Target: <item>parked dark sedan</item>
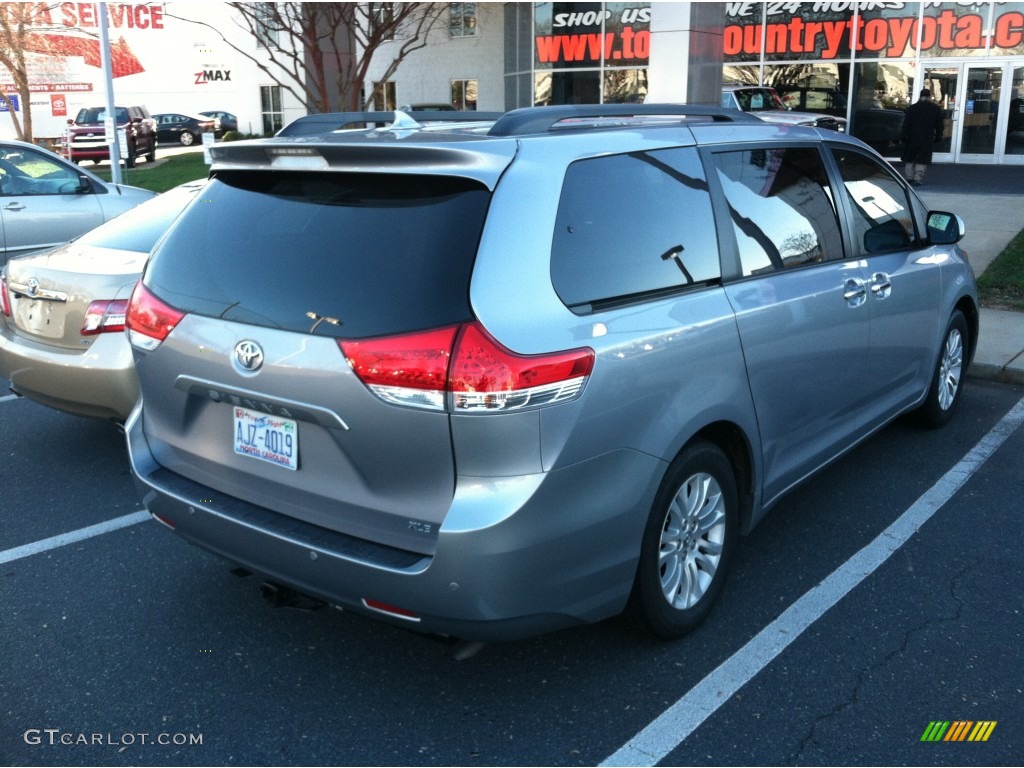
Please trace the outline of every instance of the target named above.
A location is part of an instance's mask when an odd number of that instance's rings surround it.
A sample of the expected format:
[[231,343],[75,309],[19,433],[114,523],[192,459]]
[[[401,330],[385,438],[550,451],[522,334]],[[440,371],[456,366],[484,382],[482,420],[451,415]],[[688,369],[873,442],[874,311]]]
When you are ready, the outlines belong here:
[[228,112],[216,110],[199,112],[200,115],[215,119],[215,137],[220,138],[226,131],[238,131],[238,118],[233,114]]
[[215,119],[201,115],[192,115],[175,113],[154,114],[153,119],[157,122],[157,131],[158,141],[164,143],[176,142],[184,146],[190,146],[194,143],[201,140],[202,133],[215,131],[216,123]]

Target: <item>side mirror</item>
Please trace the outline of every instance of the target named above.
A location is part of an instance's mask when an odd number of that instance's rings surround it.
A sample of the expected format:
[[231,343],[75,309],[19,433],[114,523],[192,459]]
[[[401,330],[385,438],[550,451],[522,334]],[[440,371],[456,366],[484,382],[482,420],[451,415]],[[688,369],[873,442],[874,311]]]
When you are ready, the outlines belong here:
[[966,233],[965,223],[959,215],[940,211],[933,211],[928,213],[927,224],[927,233],[929,242],[934,245],[954,244],[960,241]]
[[92,191],[92,186],[91,181],[87,175],[79,173],[78,176],[78,186],[76,191],[79,193],[88,193]]

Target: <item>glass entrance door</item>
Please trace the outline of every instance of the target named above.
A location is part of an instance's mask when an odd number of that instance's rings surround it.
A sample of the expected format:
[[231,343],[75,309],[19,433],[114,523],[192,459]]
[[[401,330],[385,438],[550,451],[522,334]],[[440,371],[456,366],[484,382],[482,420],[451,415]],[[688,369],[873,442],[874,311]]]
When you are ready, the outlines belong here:
[[1009,99],[1006,137],[1004,146],[1005,162],[1024,163],[1024,66],[1014,66],[1010,75],[1010,82],[1007,95]]
[[[935,102],[944,110],[945,126],[943,140],[934,144],[933,161],[937,163],[1024,164],[1024,66],[1014,62],[983,65],[967,62],[924,67],[922,88],[930,88]],[[912,97],[915,101],[920,88],[913,88]]]
[[939,163],[949,163],[954,161],[953,139],[959,135],[959,85],[962,65],[953,65],[926,67],[924,71],[924,80],[920,87],[912,87],[910,95],[911,101],[916,101],[920,90],[925,87],[931,91],[934,102],[943,109],[945,124],[942,140],[935,143],[933,150],[933,161]]
[[999,125],[999,107],[1004,70],[1004,66],[966,66],[961,115],[959,142],[954,148],[958,162],[992,163],[996,161],[997,147],[996,138]]

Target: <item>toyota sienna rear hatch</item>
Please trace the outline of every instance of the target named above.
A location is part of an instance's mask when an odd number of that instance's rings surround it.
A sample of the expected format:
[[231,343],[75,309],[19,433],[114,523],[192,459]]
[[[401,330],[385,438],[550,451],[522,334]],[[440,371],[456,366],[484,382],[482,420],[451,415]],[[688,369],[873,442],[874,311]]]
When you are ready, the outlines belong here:
[[321,527],[427,555],[454,493],[455,471],[443,377],[456,332],[472,320],[468,284],[490,197],[488,179],[437,172],[437,153],[430,153],[423,174],[305,170],[302,163],[276,163],[273,169],[215,171],[215,177],[155,251],[129,309],[129,331],[144,392],[143,429],[153,455],[162,467],[207,487]]

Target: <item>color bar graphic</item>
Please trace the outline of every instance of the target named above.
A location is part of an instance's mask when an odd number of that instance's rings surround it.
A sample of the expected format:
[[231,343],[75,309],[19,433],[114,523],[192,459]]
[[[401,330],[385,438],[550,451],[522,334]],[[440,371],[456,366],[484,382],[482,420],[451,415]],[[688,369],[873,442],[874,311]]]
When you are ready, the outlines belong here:
[[926,742],[936,742],[940,741],[953,742],[973,741],[972,742],[988,741],[998,721],[930,721],[919,741]]

